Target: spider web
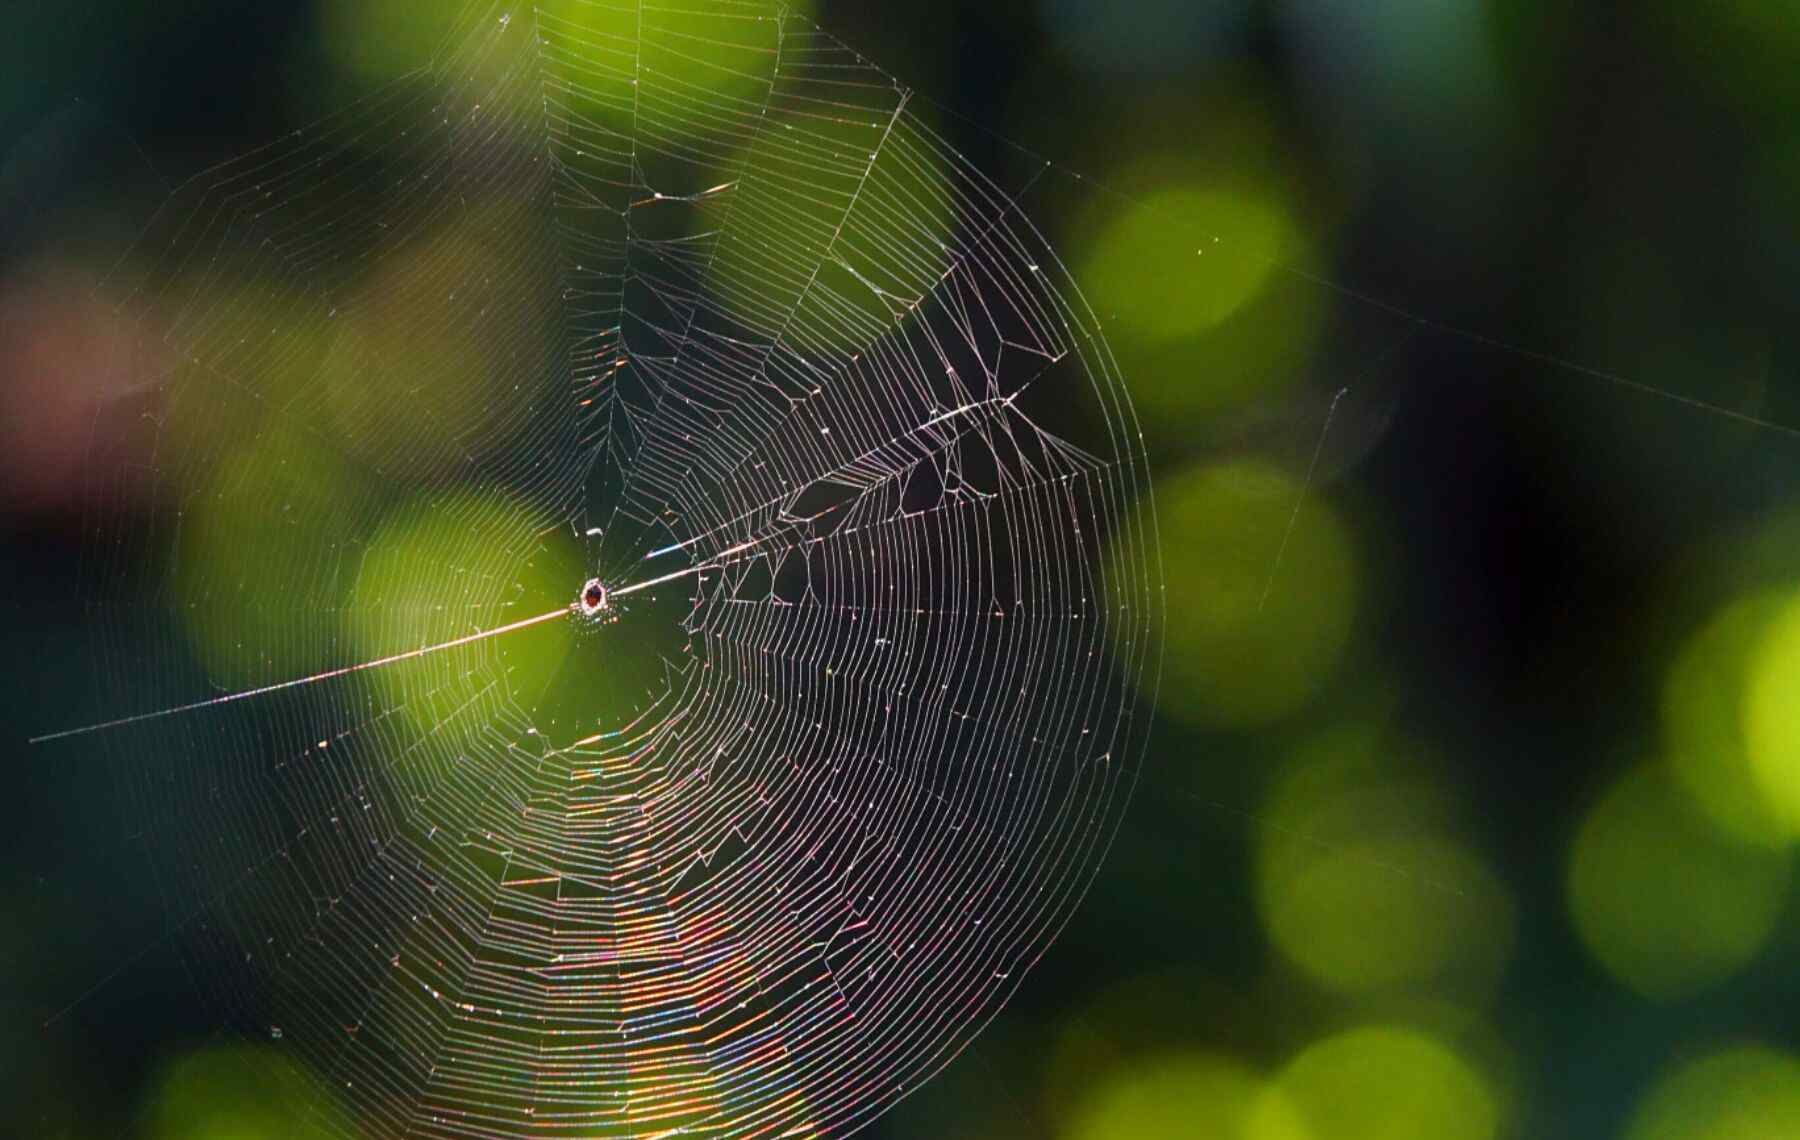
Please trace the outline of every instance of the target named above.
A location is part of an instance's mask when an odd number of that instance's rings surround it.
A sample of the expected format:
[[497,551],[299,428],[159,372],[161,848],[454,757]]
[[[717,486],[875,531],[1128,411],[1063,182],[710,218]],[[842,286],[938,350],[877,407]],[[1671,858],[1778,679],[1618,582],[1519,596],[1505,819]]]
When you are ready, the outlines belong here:
[[[307,1130],[357,1136],[827,1135],[853,1131],[944,1066],[994,1014],[1077,905],[1117,828],[1145,741],[1161,596],[1143,446],[1099,328],[1011,188],[984,176],[922,117],[905,87],[795,13],[740,0],[620,7],[569,0],[534,10],[475,3],[432,64],[350,110],[207,173],[172,195],[111,285],[140,330],[147,382],[102,414],[82,580],[102,707],[127,721],[94,736],[193,976],[230,1030],[271,1041],[318,1077],[288,1107]],[[599,615],[569,609],[589,577],[609,590]]]

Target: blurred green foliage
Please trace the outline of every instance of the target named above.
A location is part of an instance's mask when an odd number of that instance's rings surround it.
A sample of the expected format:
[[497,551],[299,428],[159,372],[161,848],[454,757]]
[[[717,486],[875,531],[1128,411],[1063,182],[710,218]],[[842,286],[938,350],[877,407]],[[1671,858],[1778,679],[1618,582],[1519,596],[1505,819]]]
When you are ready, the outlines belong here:
[[175,590],[177,613],[211,679],[224,690],[302,675],[337,664],[344,647],[315,621],[317,613],[337,610],[348,583],[341,571],[346,552],[333,545],[344,536],[343,507],[367,486],[334,452],[320,449],[306,431],[292,423],[271,423],[223,454],[198,490],[181,531]]
[[[1167,617],[1154,742],[1109,876],[1004,1014],[944,1078],[911,1097],[874,1135],[1245,1140],[1472,1140],[1563,1134],[1642,1140],[1775,1140],[1800,1134],[1791,862],[1800,821],[1800,540],[1793,524],[1800,229],[1800,20],[1787,0],[1590,8],[1533,0],[1221,3],[795,4],[785,26],[685,8],[549,0],[529,7],[549,75],[611,45],[607,95],[569,108],[605,130],[698,104],[730,117],[702,181],[671,198],[616,202],[617,238],[703,235],[724,222],[717,186],[783,220],[776,241],[730,243],[695,276],[749,329],[792,328],[816,351],[855,351],[929,295],[956,242],[939,133],[1042,220],[1101,324],[1150,442],[1163,553]],[[347,280],[329,319],[254,260],[208,267],[220,294],[293,316],[248,392],[220,387],[246,349],[192,318],[176,289],[150,297],[132,349],[164,505],[180,518],[173,575],[145,587],[221,691],[407,650],[566,605],[595,568],[579,537],[482,481],[479,453],[450,466],[396,460],[517,447],[494,357],[544,346],[497,343],[470,314],[519,299],[533,252],[479,237],[508,204],[470,200],[460,224]],[[158,202],[128,199],[389,85],[434,59],[460,6],[407,0],[278,6],[91,4],[21,12],[0,75],[9,120],[29,121],[53,101],[105,97],[117,129],[21,147],[0,178],[44,274],[5,269],[5,368],[49,377],[11,408],[22,425],[48,392],[87,392],[128,322],[57,276],[98,276],[89,246]],[[250,1139],[303,1135],[332,1121],[330,1091],[269,1046],[217,1048],[177,1035],[139,1042],[187,993],[40,1028],[76,985],[61,976],[8,1003],[16,1076],[42,1087],[9,1098],[22,1135]],[[497,661],[503,693],[564,744],[621,727],[658,698],[682,658],[680,589],[641,597],[673,639],[655,644],[570,620],[361,678],[381,703],[430,728],[472,700],[470,661]],[[6,973],[39,978],[64,938],[98,959],[125,937],[109,922],[139,837],[46,812],[22,827]],[[764,107],[780,43],[816,17],[902,81],[931,76],[892,131],[897,86],[832,115]],[[63,563],[31,561],[87,524],[80,490],[15,504],[20,625],[64,655],[75,637]],[[52,652],[14,668],[22,724],[80,708],[79,687]],[[146,159],[136,178],[89,178],[85,198],[33,187],[82,147]],[[95,800],[91,773],[33,773],[42,802]],[[53,337],[48,305],[96,329],[82,347]],[[964,112],[1054,160],[1043,168],[962,121]],[[599,149],[557,159],[592,173],[626,161]],[[1344,417],[1322,432],[1321,399],[1347,389]],[[45,875],[76,901],[33,904]]]

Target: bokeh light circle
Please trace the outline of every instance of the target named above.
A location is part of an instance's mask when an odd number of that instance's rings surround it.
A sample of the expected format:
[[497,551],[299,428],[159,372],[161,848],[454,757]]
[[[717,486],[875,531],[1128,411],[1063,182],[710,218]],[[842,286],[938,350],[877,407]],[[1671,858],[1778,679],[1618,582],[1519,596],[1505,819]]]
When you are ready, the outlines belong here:
[[1060,1134],[1061,1140],[1139,1140],[1146,1137],[1203,1140],[1311,1140],[1299,1115],[1278,1089],[1241,1064],[1222,1057],[1196,1053],[1150,1057],[1108,1075],[1078,1108],[1072,1123]]
[[1747,1044],[1725,1048],[1686,1062],[1663,1074],[1641,1103],[1625,1133],[1625,1140],[1783,1140],[1800,1134],[1800,1061],[1790,1054],[1761,1045]]
[[1167,579],[1169,602],[1164,640],[1163,709],[1174,718],[1205,725],[1248,726],[1272,723],[1298,710],[1324,686],[1346,651],[1360,599],[1362,571],[1349,529],[1315,489],[1304,494],[1300,482],[1269,463],[1241,460],[1186,471],[1164,479],[1158,493],[1161,530],[1169,544]]
[[[1236,179],[1151,167],[1132,176],[1156,180],[1158,187],[1124,209],[1089,217],[1078,275],[1117,350],[1131,363],[1130,390],[1156,440],[1172,447],[1185,446],[1194,431],[1222,412],[1286,387],[1300,372],[1320,331],[1322,308],[1313,294],[1286,288],[1288,269],[1309,264],[1314,252],[1302,224],[1274,177]],[[1264,129],[1255,119],[1234,129],[1254,138]]]
[[1753,652],[1742,709],[1744,741],[1759,808],[1758,822],[1772,814],[1789,837],[1800,836],[1800,593],[1790,594],[1770,616]]
[[1348,1030],[1309,1045],[1276,1076],[1275,1087],[1295,1106],[1311,1140],[1491,1140],[1499,1134],[1502,1109],[1487,1078],[1457,1051],[1429,1035],[1404,1026],[1376,1024]]
[[1446,818],[1446,791],[1405,754],[1408,746],[1371,724],[1351,723],[1314,735],[1296,750],[1289,768],[1274,781],[1257,819],[1257,906],[1266,931],[1279,952],[1315,982],[1344,993],[1365,994],[1407,987],[1455,986],[1475,996],[1491,986],[1506,964],[1514,941],[1514,906],[1507,891]]
[[[342,1135],[347,1123],[330,1087],[292,1062],[273,1046],[215,1045],[178,1055],[156,1073],[142,1122],[145,1140],[321,1140]],[[305,1105],[304,1111],[294,1112],[295,1105]]]
[[1568,898],[1574,923],[1588,949],[1613,977],[1648,997],[1685,997],[1723,980],[1747,964],[1765,946],[1785,905],[1790,869],[1787,853],[1744,843],[1720,832],[1680,790],[1663,767],[1646,765],[1621,777],[1589,811],[1575,836],[1569,855]]
[[1795,726],[1783,724],[1781,687],[1789,674],[1778,657],[1766,658],[1764,644],[1792,597],[1786,591],[1739,598],[1716,613],[1689,639],[1667,671],[1662,708],[1672,771],[1682,787],[1717,826],[1746,842],[1781,846],[1792,836],[1792,823],[1786,816],[1783,787],[1778,775],[1779,759],[1756,762],[1749,744],[1752,734],[1760,742],[1755,754],[1778,757],[1784,734]]

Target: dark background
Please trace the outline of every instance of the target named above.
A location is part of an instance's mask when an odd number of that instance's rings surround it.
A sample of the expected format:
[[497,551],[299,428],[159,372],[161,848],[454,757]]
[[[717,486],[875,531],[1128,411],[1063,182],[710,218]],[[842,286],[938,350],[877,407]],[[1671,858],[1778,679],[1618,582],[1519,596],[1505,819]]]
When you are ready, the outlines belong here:
[[[818,22],[926,96],[938,126],[978,163],[1052,163],[1023,199],[1088,292],[1146,421],[1167,562],[1171,621],[1158,726],[1130,814],[1088,901],[1003,1014],[944,1075],[871,1128],[878,1136],[1234,1136],[1245,1088],[1285,1088],[1303,1108],[1356,1048],[1373,1050],[1352,1085],[1398,1114],[1381,1128],[1355,1104],[1310,1119],[1317,1138],[1695,1136],[1746,1072],[1773,1098],[1748,1136],[1791,1135],[1800,1086],[1794,907],[1787,886],[1800,774],[1756,767],[1743,726],[1800,693],[1789,597],[1799,579],[1800,19],[1780,0],[1569,5],[1541,0],[822,3]],[[76,2],[13,12],[0,53],[0,272],[7,278],[0,341],[0,529],[6,546],[11,847],[0,912],[0,1114],[19,1135],[110,1136],[141,1128],[164,1065],[213,1029],[156,932],[167,920],[125,870],[132,836],[93,806],[79,768],[23,742],[83,708],[83,624],[67,605],[80,516],[59,404],[28,376],[83,318],[60,284],[117,257],[170,186],[359,95],[369,69],[313,5]],[[1168,252],[1216,240],[1268,256],[1204,272]],[[1737,638],[1704,635],[1742,598],[1760,605]],[[1267,578],[1264,606],[1205,595]],[[1223,304],[1215,321],[1160,317]]]

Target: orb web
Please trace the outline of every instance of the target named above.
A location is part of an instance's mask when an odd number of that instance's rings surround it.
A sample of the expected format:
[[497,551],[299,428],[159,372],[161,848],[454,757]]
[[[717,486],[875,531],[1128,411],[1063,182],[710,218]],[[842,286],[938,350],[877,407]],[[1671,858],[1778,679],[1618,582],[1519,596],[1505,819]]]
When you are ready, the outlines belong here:
[[173,195],[108,287],[138,329],[142,383],[101,414],[82,584],[102,708],[116,714],[180,706],[76,739],[102,755],[194,979],[230,1030],[265,1040],[313,1078],[293,1119],[317,1133],[372,1136],[838,1135],[854,1130],[944,1066],[996,1012],[1077,905],[1118,826],[1144,745],[1160,584],[1142,444],[1098,325],[1010,187],[982,173],[931,125],[906,87],[796,13],[739,0],[622,7],[568,0],[533,8],[474,4],[433,63],[336,116],[207,173]]

